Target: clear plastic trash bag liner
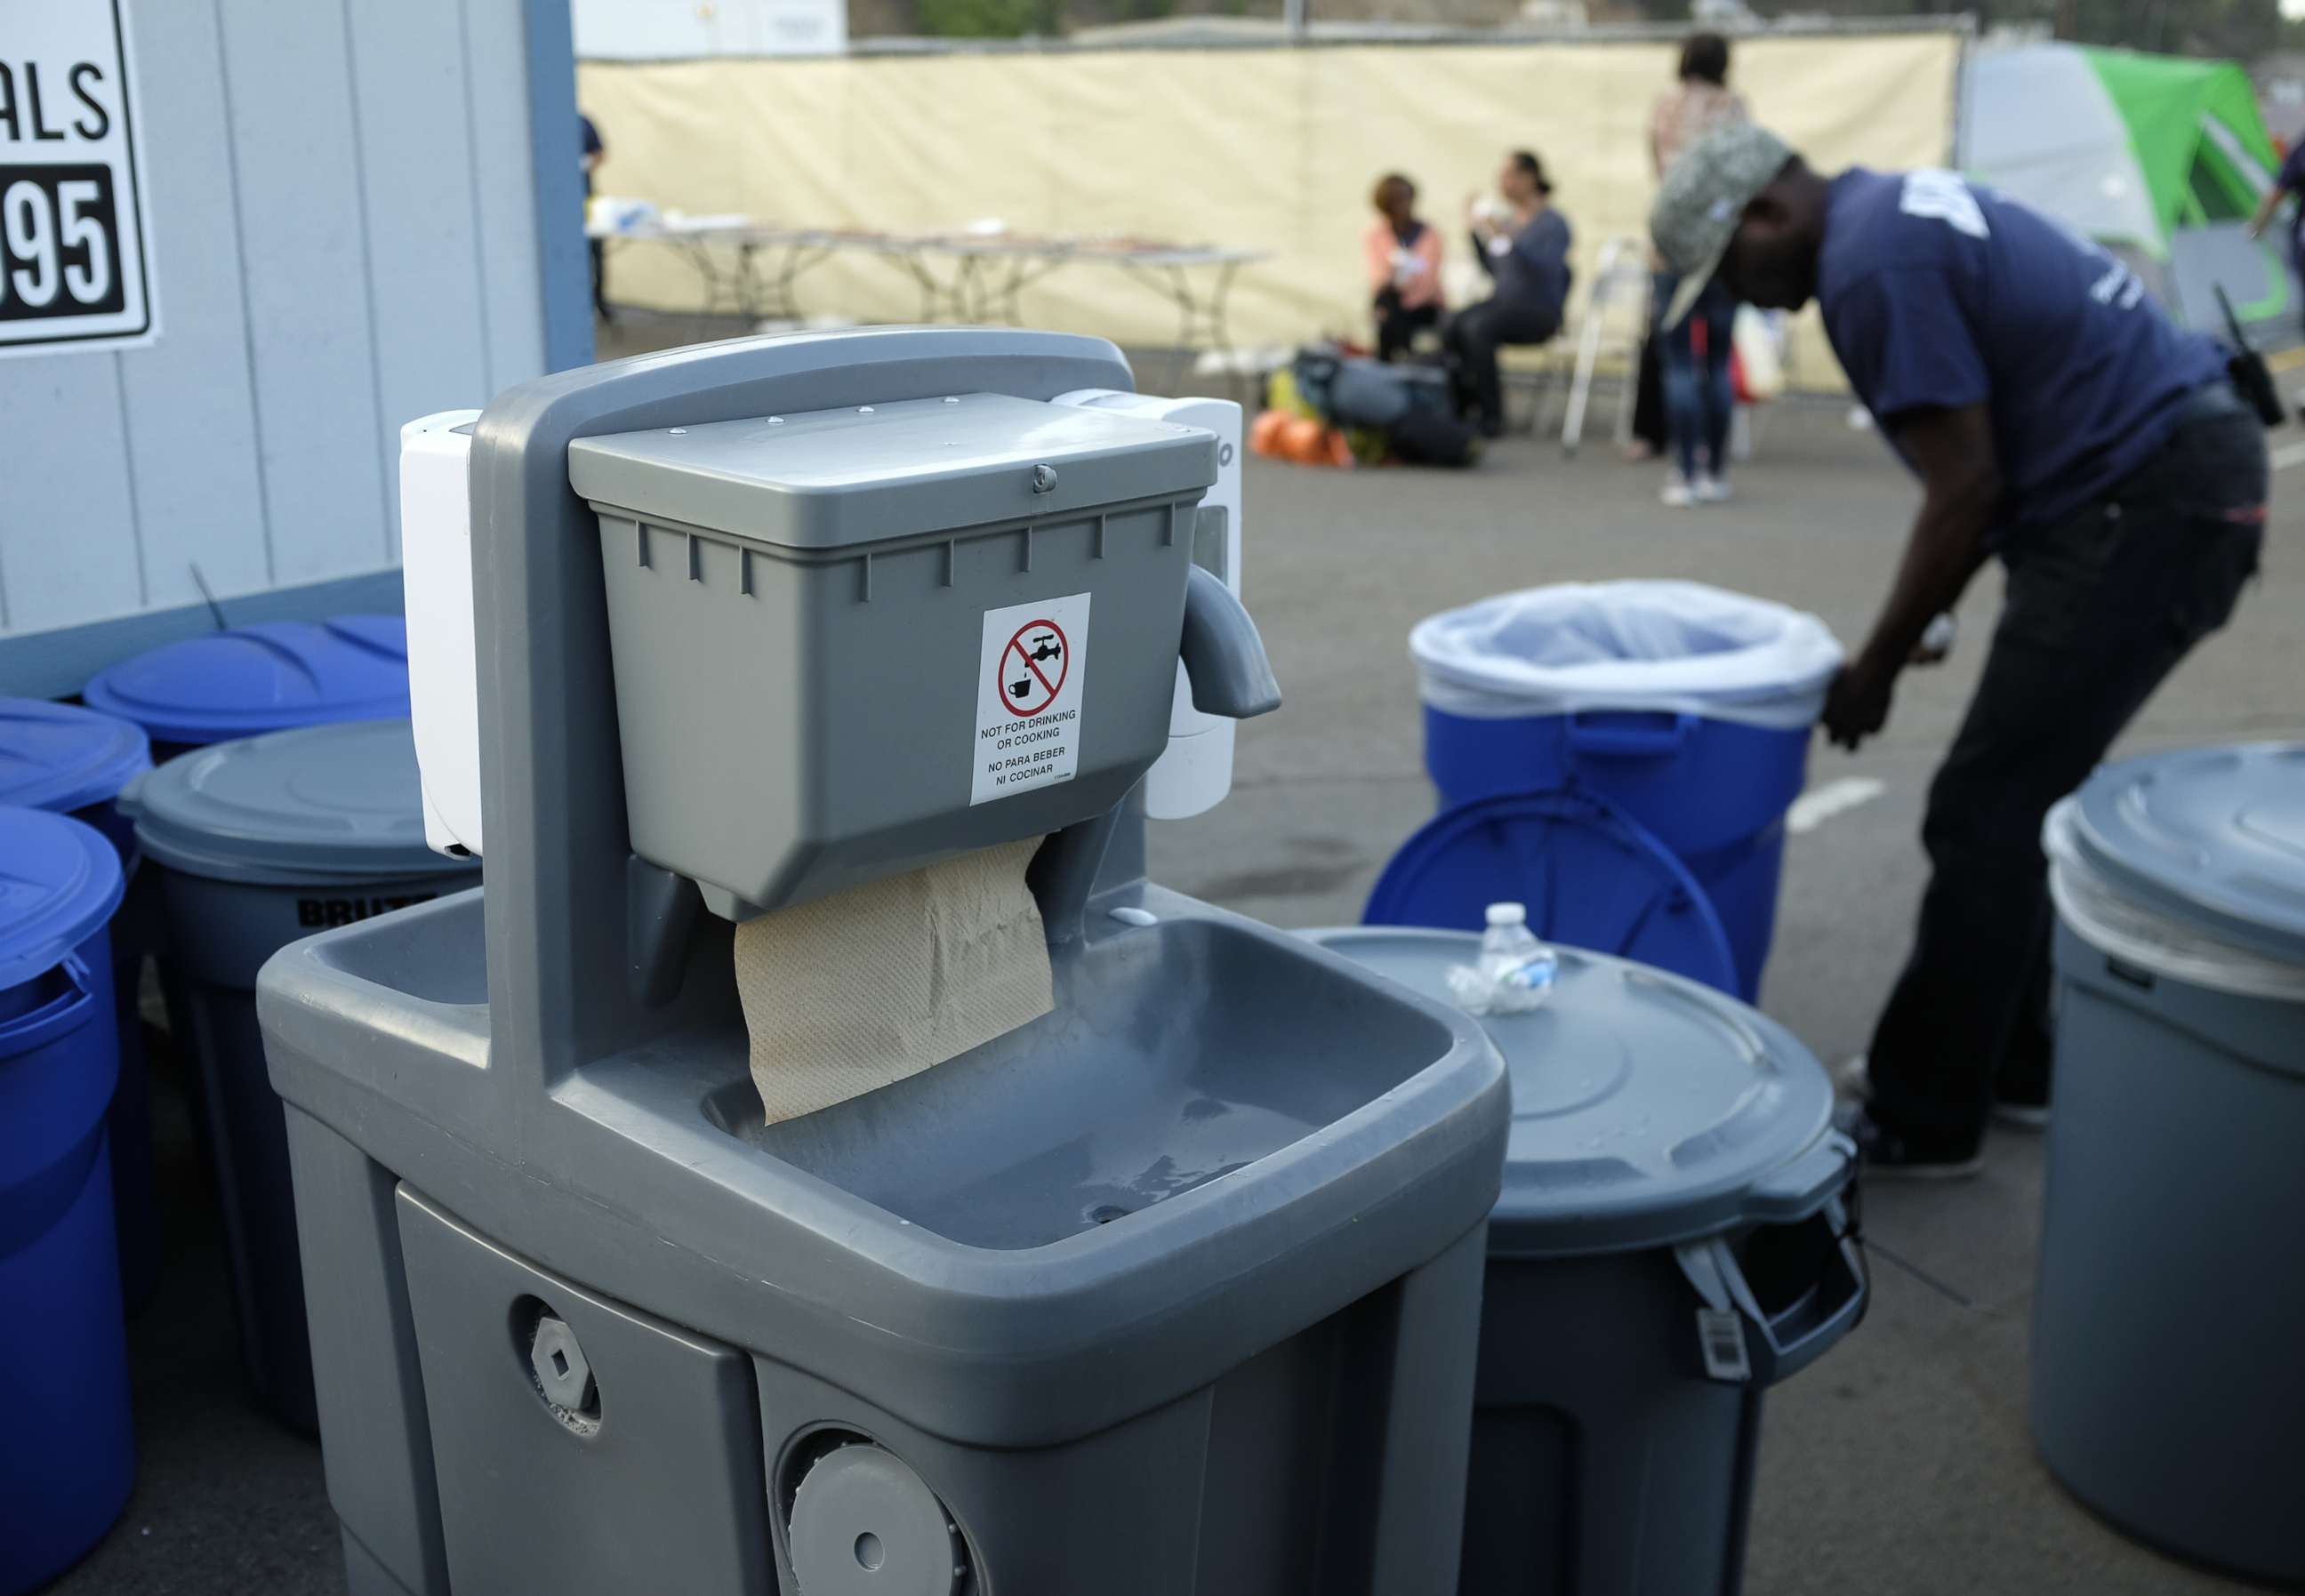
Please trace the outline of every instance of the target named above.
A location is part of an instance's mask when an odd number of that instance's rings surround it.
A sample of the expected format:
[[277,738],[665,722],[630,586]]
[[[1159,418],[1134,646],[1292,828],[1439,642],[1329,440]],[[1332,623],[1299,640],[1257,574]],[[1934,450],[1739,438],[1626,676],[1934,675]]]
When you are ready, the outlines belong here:
[[1467,717],[1507,718],[1603,710],[1681,713],[1771,728],[1799,729],[1814,724],[1844,651],[1820,618],[1781,604],[1693,582],[1628,580],[1549,586],[1501,595],[1427,618],[1413,629],[1409,641],[1424,701],[1433,709]]

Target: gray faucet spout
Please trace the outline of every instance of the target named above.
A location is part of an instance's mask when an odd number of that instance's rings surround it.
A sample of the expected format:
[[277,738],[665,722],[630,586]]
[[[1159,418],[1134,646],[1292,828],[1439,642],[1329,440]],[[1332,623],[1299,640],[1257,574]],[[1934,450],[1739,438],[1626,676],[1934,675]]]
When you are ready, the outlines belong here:
[[1269,713],[1281,707],[1281,692],[1255,623],[1237,597],[1214,575],[1197,565],[1189,571],[1180,651],[1190,681],[1194,706],[1203,713],[1239,720]]

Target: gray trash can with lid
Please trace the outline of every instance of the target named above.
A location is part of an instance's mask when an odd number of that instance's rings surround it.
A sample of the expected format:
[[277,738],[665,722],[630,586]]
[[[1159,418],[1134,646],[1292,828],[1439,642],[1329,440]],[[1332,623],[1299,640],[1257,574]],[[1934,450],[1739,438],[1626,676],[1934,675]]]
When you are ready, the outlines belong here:
[[149,867],[158,870],[167,952],[163,972],[172,1031],[198,1075],[200,1130],[219,1193],[244,1365],[258,1393],[280,1418],[308,1431],[316,1427],[291,1174],[282,1107],[268,1079],[254,996],[259,968],[279,948],[327,926],[353,923],[473,885],[479,867],[435,855],[424,845],[417,768],[407,720],[337,722],[195,749],[142,777],[123,795]]
[[[1832,1086],[1816,1060],[1782,1026],[1709,988],[1629,962],[1562,947],[1554,994],[1542,1009],[1482,1020],[1507,1061],[1515,1101],[1501,1195],[1491,1218],[1461,1577],[1464,1596],[1711,1596],[1739,1592],[1763,1390],[1810,1364],[1858,1323],[1869,1295],[1848,1200],[1853,1150],[1830,1125]],[[1427,996],[1446,999],[1448,968],[1476,962],[1480,937],[1454,931],[1365,928],[1306,933],[1323,945]]]
[[[1128,388],[1128,368],[1102,340],[1008,331],[890,329],[731,342],[560,373],[502,395],[474,426],[471,476],[488,888],[311,938],[275,957],[259,988],[268,1051],[291,1128],[327,1474],[355,1592],[930,1596],[1438,1596],[1454,1587],[1485,1217],[1495,1200],[1509,1103],[1501,1059],[1476,1024],[1293,938],[1101,868],[1122,801],[1165,747],[1179,657],[1201,710],[1238,719],[1278,706],[1254,625],[1195,559],[1217,444],[1206,432],[1047,403],[1074,390]],[[978,849],[1047,835],[1027,876],[1046,927],[1055,1012],[915,1075],[806,1116],[764,1125],[735,979],[732,921]],[[1019,608],[1084,670],[1069,764],[1016,785],[986,692]],[[1025,634],[1049,681],[1022,695],[1031,714],[1076,683]]]
[[2228,746],[2154,755],[2104,768],[2051,815],[2045,837],[2058,919],[2054,1092],[2035,1310],[2031,1412],[2037,1444],[2052,1472],[2083,1502],[2139,1539],[2182,1556],[2284,1584],[2305,1583],[2305,1473],[2296,1453],[2305,1401],[2305,1277],[2293,1239],[2305,1174],[2305,743]]

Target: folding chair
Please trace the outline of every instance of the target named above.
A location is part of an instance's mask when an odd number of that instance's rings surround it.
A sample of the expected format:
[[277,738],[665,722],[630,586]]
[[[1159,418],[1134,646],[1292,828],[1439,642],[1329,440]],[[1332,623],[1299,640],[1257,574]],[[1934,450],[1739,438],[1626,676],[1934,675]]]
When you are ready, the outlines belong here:
[[1622,371],[1614,437],[1620,445],[1629,438],[1641,343],[1652,323],[1652,279],[1646,245],[1637,239],[1619,237],[1604,241],[1580,319],[1562,432],[1563,452],[1574,455],[1580,445],[1595,371],[1604,357],[1619,364]]

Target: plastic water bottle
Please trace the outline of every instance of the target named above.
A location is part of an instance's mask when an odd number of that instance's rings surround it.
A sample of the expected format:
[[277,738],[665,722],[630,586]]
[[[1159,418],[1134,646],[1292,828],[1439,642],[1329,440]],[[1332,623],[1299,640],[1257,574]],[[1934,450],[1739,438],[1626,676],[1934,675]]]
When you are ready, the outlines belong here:
[[1519,1012],[1538,1007],[1549,998],[1558,972],[1558,956],[1527,930],[1525,906],[1516,901],[1489,904],[1479,964],[1493,989],[1492,1007],[1498,1012]]
[[1448,977],[1450,992],[1472,1014],[1521,1013],[1538,1008],[1550,998],[1558,972],[1558,957],[1552,950],[1537,940],[1527,927],[1525,905],[1516,902],[1490,904],[1486,913],[1487,922],[1476,966],[1452,968]]

